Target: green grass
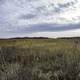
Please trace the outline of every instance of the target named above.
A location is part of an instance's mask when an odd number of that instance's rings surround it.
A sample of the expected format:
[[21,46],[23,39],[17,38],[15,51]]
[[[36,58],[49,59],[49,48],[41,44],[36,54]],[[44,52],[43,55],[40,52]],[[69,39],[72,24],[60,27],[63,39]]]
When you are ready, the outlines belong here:
[[75,38],[73,39],[14,39],[0,40],[0,80],[80,80],[80,40]]

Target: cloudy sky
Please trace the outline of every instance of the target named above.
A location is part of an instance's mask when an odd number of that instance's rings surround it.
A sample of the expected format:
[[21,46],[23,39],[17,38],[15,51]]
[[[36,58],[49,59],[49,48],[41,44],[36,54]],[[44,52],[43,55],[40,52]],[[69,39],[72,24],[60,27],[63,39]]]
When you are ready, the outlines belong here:
[[80,0],[0,0],[0,38],[18,37],[30,36],[31,37],[38,37],[40,36],[45,37],[69,37],[80,36]]

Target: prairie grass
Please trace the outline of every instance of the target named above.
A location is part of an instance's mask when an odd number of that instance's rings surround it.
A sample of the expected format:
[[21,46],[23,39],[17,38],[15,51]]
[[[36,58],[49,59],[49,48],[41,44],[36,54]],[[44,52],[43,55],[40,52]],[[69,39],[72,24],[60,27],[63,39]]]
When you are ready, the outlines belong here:
[[5,40],[0,40],[0,80],[80,80],[80,40],[78,39],[9,39]]

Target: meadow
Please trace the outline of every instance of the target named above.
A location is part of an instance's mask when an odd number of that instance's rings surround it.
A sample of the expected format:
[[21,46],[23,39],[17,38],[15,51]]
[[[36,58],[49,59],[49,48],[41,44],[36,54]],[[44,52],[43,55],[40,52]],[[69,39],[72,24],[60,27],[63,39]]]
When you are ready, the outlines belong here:
[[40,39],[36,38],[29,39],[27,38],[22,38],[18,39],[0,39],[0,80],[80,80],[80,38],[61,38],[55,39],[39,38]]

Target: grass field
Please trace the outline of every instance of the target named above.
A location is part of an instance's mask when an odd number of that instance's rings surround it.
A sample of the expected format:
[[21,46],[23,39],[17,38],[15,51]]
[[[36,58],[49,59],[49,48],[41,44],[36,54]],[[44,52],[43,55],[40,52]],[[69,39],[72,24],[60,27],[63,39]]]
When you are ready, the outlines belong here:
[[1,39],[0,42],[0,80],[80,80],[80,38],[73,38],[53,39],[28,39],[24,38],[26,39]]

